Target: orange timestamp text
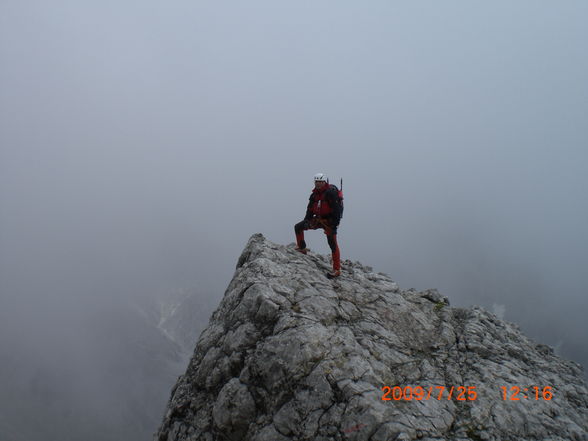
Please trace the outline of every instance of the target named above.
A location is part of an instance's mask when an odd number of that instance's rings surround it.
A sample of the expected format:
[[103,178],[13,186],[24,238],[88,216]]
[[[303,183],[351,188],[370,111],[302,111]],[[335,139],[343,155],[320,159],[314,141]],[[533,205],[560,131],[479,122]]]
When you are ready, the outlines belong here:
[[550,401],[553,397],[553,388],[549,386],[541,387],[536,386],[528,387],[510,386],[512,387],[500,386],[501,394],[504,401],[520,401],[528,399],[541,400]]
[[442,400],[444,399],[449,400],[454,399],[460,401],[475,401],[477,398],[476,386],[430,386],[426,387],[420,386],[407,386],[403,387],[397,386],[382,386],[383,394],[381,400],[388,401],[392,400],[397,401],[403,400],[408,401],[415,400],[417,401],[433,399]]

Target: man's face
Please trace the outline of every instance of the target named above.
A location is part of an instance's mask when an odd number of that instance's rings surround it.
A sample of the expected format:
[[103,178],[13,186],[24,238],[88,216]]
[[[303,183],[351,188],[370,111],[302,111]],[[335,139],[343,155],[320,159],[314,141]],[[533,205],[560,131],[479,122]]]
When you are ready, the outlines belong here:
[[324,187],[326,185],[326,181],[315,181],[315,187],[316,189],[320,189]]

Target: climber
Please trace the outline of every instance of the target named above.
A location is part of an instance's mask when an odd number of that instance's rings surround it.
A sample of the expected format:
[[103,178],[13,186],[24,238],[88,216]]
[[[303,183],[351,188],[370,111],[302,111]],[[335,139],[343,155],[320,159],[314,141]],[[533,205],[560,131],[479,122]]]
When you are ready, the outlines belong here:
[[341,276],[340,255],[340,251],[337,242],[337,230],[342,214],[343,209],[342,200],[342,192],[334,185],[330,185],[327,176],[323,173],[319,173],[314,176],[315,188],[312,190],[304,219],[294,226],[297,244],[296,250],[304,254],[308,251],[304,238],[304,231],[310,229],[314,230],[322,228],[327,237],[328,244],[332,253],[332,257],[333,271],[327,274],[327,277],[332,278]]

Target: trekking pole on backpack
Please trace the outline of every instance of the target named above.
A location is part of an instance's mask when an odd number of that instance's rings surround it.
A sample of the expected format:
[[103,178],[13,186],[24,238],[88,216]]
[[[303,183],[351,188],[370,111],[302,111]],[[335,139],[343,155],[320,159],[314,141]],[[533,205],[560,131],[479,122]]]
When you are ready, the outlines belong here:
[[342,217],[344,208],[343,201],[343,181],[341,176],[340,181],[340,186],[338,196],[339,196],[340,206],[340,220]]

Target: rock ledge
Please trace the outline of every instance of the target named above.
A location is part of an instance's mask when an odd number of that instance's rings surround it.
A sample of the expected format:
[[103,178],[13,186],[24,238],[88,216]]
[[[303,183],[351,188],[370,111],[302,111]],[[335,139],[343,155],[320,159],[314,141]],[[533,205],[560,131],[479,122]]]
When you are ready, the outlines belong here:
[[343,261],[343,277],[332,281],[324,276],[331,266],[326,257],[312,253],[303,256],[291,247],[276,245],[258,234],[252,236],[239,259],[236,271],[221,302],[199,340],[189,367],[174,387],[162,425],[154,439],[158,441],[190,441],[243,440],[247,441],[434,440],[588,440],[588,394],[579,364],[556,357],[550,347],[532,342],[515,326],[480,308],[454,308],[436,291],[401,290],[390,278],[356,262]]

